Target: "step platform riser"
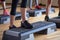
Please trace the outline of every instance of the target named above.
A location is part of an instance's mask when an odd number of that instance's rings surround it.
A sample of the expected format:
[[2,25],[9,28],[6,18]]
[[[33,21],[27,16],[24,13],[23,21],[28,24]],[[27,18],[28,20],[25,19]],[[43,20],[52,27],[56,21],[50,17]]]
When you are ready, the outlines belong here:
[[56,26],[52,27],[54,26],[50,27],[46,29],[36,33],[39,34],[44,34],[49,35],[47,34],[54,33],[56,30]]
[[[14,36],[6,34],[5,33],[4,31],[4,35],[2,40],[34,40],[34,34],[31,34],[23,36]],[[18,33],[18,35],[19,35],[19,34]]]
[[57,28],[60,28],[60,17],[56,17],[49,19],[48,22],[52,22],[56,23]]
[[[34,35],[33,35],[35,33],[41,32],[42,30],[45,30],[45,31],[43,31],[43,33],[45,32],[45,33],[49,34],[52,33],[56,31],[56,24],[51,22],[35,22],[35,23],[32,23],[33,28],[32,29],[25,29],[25,28],[14,28],[14,29],[7,30],[3,33],[3,38],[2,38],[3,40],[34,40]],[[46,29],[46,30],[45,29]],[[45,31],[46,31],[46,32]]]
[[[10,22],[10,16],[0,16],[0,24],[6,24]],[[21,20],[21,13],[17,13],[15,16],[15,20]],[[29,16],[28,12],[27,14],[26,12],[26,20],[28,20]]]
[[28,12],[30,17],[40,17],[42,14],[40,10],[29,10]]
[[6,17],[0,17],[0,24],[5,24],[10,22],[10,17],[8,16]]
[[[15,18],[16,16],[15,20],[21,20],[21,13],[19,12],[17,12]],[[26,15],[26,19],[27,21],[29,17],[29,13],[27,11]]]
[[[51,8],[49,12],[51,13],[55,13],[55,8]],[[40,11],[43,13],[46,13],[46,8],[41,8],[44,9]]]

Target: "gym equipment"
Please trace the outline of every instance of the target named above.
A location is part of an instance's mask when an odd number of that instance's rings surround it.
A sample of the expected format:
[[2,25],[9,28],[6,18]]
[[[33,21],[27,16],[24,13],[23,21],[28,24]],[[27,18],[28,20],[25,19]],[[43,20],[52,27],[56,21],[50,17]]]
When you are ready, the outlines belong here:
[[[21,12],[16,12],[15,19],[16,20],[20,20],[21,18]],[[29,17],[29,13],[27,12],[26,12],[26,19],[27,21]]]
[[[29,15],[29,16],[34,17],[38,16],[38,17],[42,15],[42,13],[45,13],[46,12],[46,8],[42,8],[42,7],[39,9],[32,9],[32,1],[34,0],[30,0],[29,2],[30,2],[29,6],[30,4],[29,8],[31,8],[31,10],[28,11]],[[52,7],[50,10],[51,13],[54,13],[55,11],[54,7],[53,9]],[[38,4],[39,6],[38,1],[39,0],[35,0],[37,6]]]
[[[40,9],[36,9],[28,10],[29,16],[32,17],[38,17],[42,15],[42,13],[45,13],[46,12],[46,8],[42,8]],[[53,8],[51,8],[50,13],[54,13],[55,11],[55,9]]]
[[[37,9],[33,9],[26,11],[28,12],[30,17],[38,17],[42,15],[41,11]],[[29,0],[29,8],[32,8],[32,4],[33,0]],[[37,6],[38,4],[38,0],[35,0],[36,4]]]
[[[4,31],[2,40],[34,40],[34,33],[39,32],[43,30],[45,30],[44,32],[47,31],[47,35],[48,34],[52,33],[56,31],[56,24],[52,22],[40,22],[42,21],[38,22],[32,23],[33,27],[32,29],[28,29],[20,28],[16,28],[9,30]],[[46,30],[46,29],[47,29],[48,30]]]
[[48,21],[48,22],[52,22],[56,23],[57,28],[60,28],[60,16],[52,18],[51,17]]
[[33,10],[26,11],[28,12],[30,17],[38,17],[42,15],[41,11],[36,9],[35,11],[35,9]]
[[[0,24],[5,24],[10,22],[10,16],[1,14],[0,17]],[[16,20],[20,20],[21,18],[21,13],[20,12],[16,12],[15,19]],[[28,21],[29,16],[28,12],[27,14],[26,12],[26,18]]]
[[[52,7],[50,10],[50,13],[54,13],[55,12],[55,8]],[[40,10],[43,12],[41,13],[46,13],[46,8],[41,8],[44,10]]]
[[20,20],[21,18],[21,13],[20,12],[16,12],[15,19],[16,20]]
[[7,15],[8,16],[0,15],[0,24],[5,24],[9,22],[10,22],[10,17]]

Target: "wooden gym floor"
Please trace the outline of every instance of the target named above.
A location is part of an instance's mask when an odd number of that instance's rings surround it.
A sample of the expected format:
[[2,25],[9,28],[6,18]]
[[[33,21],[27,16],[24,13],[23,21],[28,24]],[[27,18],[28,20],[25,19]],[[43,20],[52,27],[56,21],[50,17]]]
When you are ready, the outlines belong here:
[[[39,34],[35,34],[35,40],[60,40],[60,29],[57,29],[57,31],[51,34],[47,35]],[[39,21],[44,21],[44,18],[45,14],[39,17],[30,17],[29,19],[30,24],[31,23]],[[0,40],[2,40],[3,31],[6,30],[8,30],[9,24],[10,23],[6,24],[1,24],[0,27]],[[57,16],[59,10],[58,9],[57,7],[55,10],[57,12],[50,14],[50,18]],[[21,20],[18,20],[14,22],[15,25],[19,27],[20,25]],[[17,10],[19,13],[20,10],[18,6]],[[0,10],[0,13],[2,13],[2,10]],[[9,11],[11,10],[9,9],[8,9]]]

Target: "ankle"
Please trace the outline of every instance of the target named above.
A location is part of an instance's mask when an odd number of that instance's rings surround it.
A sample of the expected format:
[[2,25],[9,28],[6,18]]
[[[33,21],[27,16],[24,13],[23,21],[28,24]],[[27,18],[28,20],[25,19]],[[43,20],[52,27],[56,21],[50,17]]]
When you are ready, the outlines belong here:
[[24,21],[20,21],[23,23],[24,23]]
[[14,26],[12,25],[8,26],[10,27]]
[[9,25],[9,29],[12,29],[17,27],[14,25],[10,26]]
[[24,20],[24,21],[21,22],[23,23],[28,20]]
[[49,17],[47,14],[46,17]]

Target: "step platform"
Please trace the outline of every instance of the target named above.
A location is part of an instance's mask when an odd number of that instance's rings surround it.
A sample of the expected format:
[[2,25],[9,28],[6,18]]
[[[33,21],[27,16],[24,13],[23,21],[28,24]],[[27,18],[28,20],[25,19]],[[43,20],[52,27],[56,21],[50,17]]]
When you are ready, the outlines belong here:
[[55,17],[48,20],[50,22],[52,22],[56,23],[57,28],[60,28],[60,16],[56,17]]
[[[52,7],[50,10],[50,13],[54,13],[55,12],[55,8]],[[43,13],[46,13],[46,8],[41,8],[44,9],[40,11]]]
[[[46,13],[46,8],[42,8],[40,9],[34,9],[26,11],[28,12],[30,17],[39,17],[43,14],[41,13]],[[54,13],[55,12],[55,8],[51,8],[50,11],[50,13]]]
[[[4,31],[3,35],[2,40],[34,40],[34,33],[39,32],[43,30],[45,30],[44,32],[47,31],[47,35],[48,34],[52,33],[56,31],[56,24],[52,22],[40,22],[42,21],[33,23],[32,22],[33,28],[31,29],[17,28],[13,29]],[[47,29],[48,30],[46,30],[46,29]]]
[[[5,16],[1,14],[0,17],[0,24],[6,24],[10,22],[10,16]],[[21,20],[21,13],[19,12],[17,12],[15,16],[15,20]],[[26,15],[26,20],[28,20],[29,16],[28,12]]]
[[9,22],[10,22],[10,17],[8,16],[0,15],[0,24],[5,24]]
[[42,15],[41,11],[36,9],[34,9],[26,11],[28,12],[30,17],[40,17]]
[[[17,12],[15,16],[15,20],[20,20],[21,18],[21,12]],[[26,13],[26,18],[28,21],[29,15],[29,13]]]

